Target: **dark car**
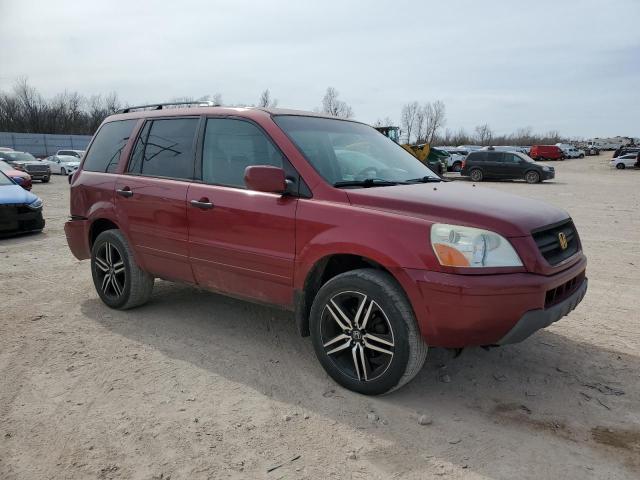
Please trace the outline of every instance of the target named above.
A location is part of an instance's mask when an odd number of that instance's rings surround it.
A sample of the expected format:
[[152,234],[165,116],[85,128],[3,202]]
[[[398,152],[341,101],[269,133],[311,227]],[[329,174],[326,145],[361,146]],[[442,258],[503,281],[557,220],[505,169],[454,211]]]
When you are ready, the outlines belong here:
[[42,207],[43,203],[41,199],[32,193],[24,189],[2,172],[0,172],[0,236],[4,236],[27,232],[40,231],[44,228],[45,222],[42,215]]
[[640,152],[640,147],[632,146],[628,146],[626,147],[622,147],[614,152],[613,158],[616,158],[625,155],[632,154],[636,154]]
[[508,152],[487,150],[485,151],[477,151],[469,153],[463,165],[461,172],[461,176],[469,176],[474,182],[479,182],[485,179],[523,179],[528,183],[536,183],[555,178],[555,171],[553,167],[539,164],[525,154],[517,152]]
[[64,225],[68,244],[76,259],[88,259],[98,297],[111,308],[126,309],[140,306],[151,298],[155,278],[176,281],[293,311],[300,335],[310,336],[319,361],[331,377],[347,388],[366,394],[381,394],[402,386],[421,370],[429,346],[456,348],[516,343],[565,316],[579,304],[587,290],[586,263],[576,227],[567,212],[539,201],[457,182],[445,182],[413,155],[366,124],[312,113],[279,109],[203,107],[165,109],[161,105],[125,109],[102,123],[70,185],[70,220]]
[[24,171],[30,175],[33,180],[39,180],[45,183],[49,182],[51,175],[50,167],[46,164],[38,160],[32,155],[30,153],[13,151],[14,152],[0,152],[0,160],[3,160],[10,165],[18,170]]

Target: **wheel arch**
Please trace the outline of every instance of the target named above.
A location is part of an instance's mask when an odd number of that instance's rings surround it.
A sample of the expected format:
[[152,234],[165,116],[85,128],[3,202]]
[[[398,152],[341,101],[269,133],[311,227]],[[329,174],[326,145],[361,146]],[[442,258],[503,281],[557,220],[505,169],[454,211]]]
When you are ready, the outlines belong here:
[[88,234],[88,240],[89,248],[91,249],[97,237],[103,232],[109,230],[116,229],[120,230],[119,226],[111,219],[102,217],[93,220],[90,226]]
[[394,274],[393,269],[389,268],[373,258],[355,253],[332,253],[317,259],[305,273],[303,282],[295,291],[295,314],[296,324],[300,335],[304,337],[309,336],[309,317],[313,300],[322,286],[328,281],[338,275],[346,272],[364,268],[369,268],[386,272],[396,281],[402,290],[404,290],[402,284]]

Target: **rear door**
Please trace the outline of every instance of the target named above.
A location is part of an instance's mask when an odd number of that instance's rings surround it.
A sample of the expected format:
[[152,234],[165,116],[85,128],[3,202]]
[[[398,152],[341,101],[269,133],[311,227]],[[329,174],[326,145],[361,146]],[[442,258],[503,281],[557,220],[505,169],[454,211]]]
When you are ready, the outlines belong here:
[[146,270],[161,278],[190,282],[194,282],[188,255],[188,232],[186,206],[187,191],[193,178],[196,136],[200,119],[196,117],[173,117],[148,120],[139,133],[126,172],[117,178],[115,190],[115,202],[118,221],[132,244],[138,260]]
[[252,165],[271,165],[285,168],[289,179],[296,181],[295,175],[284,156],[262,129],[252,122],[237,118],[208,118],[203,133],[200,182],[191,184],[187,197],[190,255],[195,278],[199,284],[213,290],[274,304],[291,305],[293,301],[293,277],[295,246],[295,214],[298,201],[296,197],[248,190],[244,183],[245,168]]
[[487,151],[487,157],[485,163],[485,172],[487,177],[498,178],[503,178],[507,175],[504,170],[504,153],[497,151]]

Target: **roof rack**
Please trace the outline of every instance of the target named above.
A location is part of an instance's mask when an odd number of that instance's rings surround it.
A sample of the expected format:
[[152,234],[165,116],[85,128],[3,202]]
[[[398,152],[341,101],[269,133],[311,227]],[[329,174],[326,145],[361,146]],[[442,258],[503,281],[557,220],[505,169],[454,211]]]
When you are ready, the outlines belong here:
[[183,102],[173,102],[152,104],[135,106],[127,107],[119,110],[115,113],[129,113],[133,111],[142,110],[161,110],[170,107],[182,106],[193,107],[207,107],[218,106],[214,102],[210,101],[187,101]]

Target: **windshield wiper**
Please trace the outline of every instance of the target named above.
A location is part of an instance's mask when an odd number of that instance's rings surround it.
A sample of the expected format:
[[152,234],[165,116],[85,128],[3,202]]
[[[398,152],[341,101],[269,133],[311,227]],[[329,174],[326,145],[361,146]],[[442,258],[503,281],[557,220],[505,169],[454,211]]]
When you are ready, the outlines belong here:
[[418,178],[412,179],[407,180],[406,183],[425,183],[436,182],[440,182],[444,181],[441,178],[437,177],[427,176],[426,176]]
[[404,184],[405,182],[394,181],[376,178],[366,178],[368,179],[360,180],[341,181],[333,183],[333,186],[338,188],[342,187],[359,186],[363,187],[384,186],[391,186],[400,184]]

